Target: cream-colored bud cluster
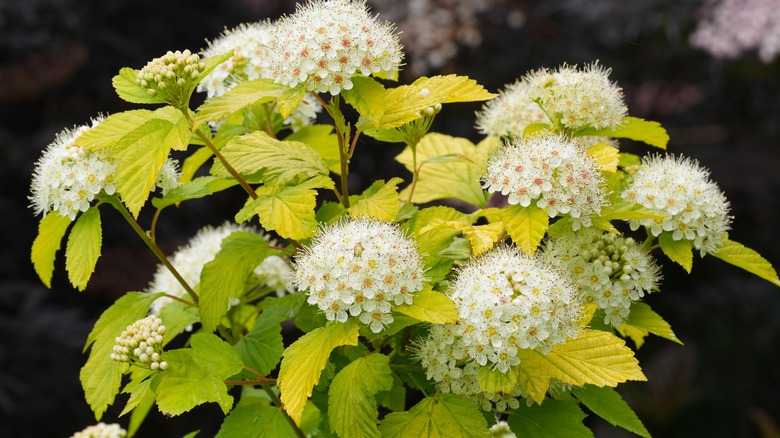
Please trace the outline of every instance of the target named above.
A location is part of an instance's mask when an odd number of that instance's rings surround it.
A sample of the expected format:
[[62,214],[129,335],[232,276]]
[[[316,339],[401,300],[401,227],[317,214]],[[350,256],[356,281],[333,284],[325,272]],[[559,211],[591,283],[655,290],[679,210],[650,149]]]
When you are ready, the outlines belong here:
[[92,425],[80,431],[73,434],[70,438],[125,438],[127,435],[127,431],[117,424],[108,424],[101,422],[95,425]]
[[147,90],[150,95],[155,96],[174,104],[178,103],[191,92],[196,80],[205,69],[205,65],[197,54],[192,53],[188,50],[173,52],[169,51],[161,57],[155,58],[140,70],[137,77],[138,83]]
[[112,360],[134,364],[154,370],[165,371],[168,366],[167,362],[160,360],[163,347],[163,339],[166,329],[159,317],[150,315],[135,322],[126,328],[115,340],[113,351],[110,356]]

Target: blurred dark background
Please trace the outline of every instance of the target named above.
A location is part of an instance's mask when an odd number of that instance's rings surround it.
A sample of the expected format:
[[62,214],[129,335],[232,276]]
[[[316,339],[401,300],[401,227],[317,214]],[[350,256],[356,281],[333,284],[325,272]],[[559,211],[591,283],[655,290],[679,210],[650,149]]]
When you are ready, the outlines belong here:
[[[201,49],[225,28],[293,11],[294,2],[277,0],[189,1],[113,0],[0,0],[0,214],[3,234],[0,255],[0,435],[10,437],[65,437],[95,422],[81,391],[78,372],[85,359],[81,351],[88,332],[100,313],[125,291],[144,289],[155,268],[155,260],[114,212],[104,209],[104,251],[88,290],[80,293],[70,288],[59,259],[51,291],[44,287],[33,272],[28,253],[39,222],[28,207],[29,183],[34,162],[60,129],[83,123],[99,113],[113,113],[132,108],[114,95],[110,79],[123,66],[138,68],[168,50]],[[495,0],[368,0],[381,17],[396,22],[407,47],[407,65],[400,80],[407,82],[421,74],[457,73],[471,76],[493,92],[534,68],[599,61],[613,69],[612,78],[624,87],[630,114],[662,122],[671,135],[668,151],[693,157],[707,168],[731,201],[734,220],[731,238],[756,250],[776,266],[780,264],[778,229],[780,218],[780,60],[748,48],[723,59],[691,44],[690,38],[718,3],[688,0],[565,0],[554,2]],[[665,258],[662,292],[648,296],[647,302],[670,323],[685,346],[651,337],[637,353],[650,382],[622,384],[621,391],[655,437],[780,437],[780,365],[780,288],[713,258],[696,259],[691,277]],[[173,250],[204,224],[217,225],[233,215],[243,200],[239,192],[227,192],[208,202],[193,201],[163,215],[158,234],[165,250]],[[200,428],[203,436],[214,436],[219,414],[215,406],[203,406],[181,420],[167,420],[154,412],[137,436],[179,436]],[[391,159],[401,150],[367,144],[353,167],[355,188],[364,189],[369,178],[397,173],[400,167]],[[434,129],[479,141],[472,118],[479,105],[459,104],[446,108]],[[589,420],[599,438],[631,435],[596,420]],[[740,0],[746,8],[769,5],[762,14],[779,14],[777,0]],[[761,31],[735,15],[729,29]],[[622,149],[645,154],[649,148],[623,142]],[[114,422],[119,411],[111,407],[103,420]]]

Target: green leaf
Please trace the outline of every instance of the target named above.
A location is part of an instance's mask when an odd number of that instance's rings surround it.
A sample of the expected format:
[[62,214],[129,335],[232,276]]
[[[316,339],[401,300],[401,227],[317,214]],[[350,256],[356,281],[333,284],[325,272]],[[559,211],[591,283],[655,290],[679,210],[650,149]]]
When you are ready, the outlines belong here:
[[85,132],[75,140],[75,145],[83,148],[88,151],[93,151],[109,147],[114,145],[131,132],[155,117],[155,112],[147,110],[131,110],[110,115],[97,126]]
[[386,90],[380,83],[371,78],[363,76],[356,76],[352,78],[353,88],[349,90],[343,90],[341,94],[345,102],[351,105],[360,115],[364,121],[359,125],[374,126],[378,125],[385,106],[385,96]]
[[618,426],[645,438],[651,438],[650,434],[637,416],[631,408],[614,389],[607,387],[600,388],[592,385],[587,385],[584,387],[573,387],[571,391],[573,395],[583,403],[590,410],[613,425]]
[[527,207],[523,207],[519,205],[513,205],[503,209],[504,223],[507,232],[514,242],[527,254],[534,254],[549,226],[549,218],[547,212],[532,203]]
[[301,418],[306,401],[312,393],[313,387],[319,381],[320,374],[324,368],[333,349],[343,345],[357,345],[359,333],[357,324],[355,319],[349,319],[344,323],[332,323],[324,327],[316,329],[302,336],[286,349],[281,364],[277,383],[280,389],[282,402],[286,411],[296,424],[300,424]]
[[228,394],[226,384],[222,381],[241,371],[243,364],[237,352],[228,344],[213,334],[200,332],[190,338],[191,348],[179,349],[163,352],[162,357],[168,364],[168,370],[163,372],[163,376],[157,390],[157,404],[161,412],[167,415],[176,416],[206,402],[217,402],[225,415],[232,408],[233,397]]
[[667,131],[657,122],[634,117],[625,117],[622,124],[614,129],[606,128],[598,130],[592,129],[588,129],[578,133],[579,136],[601,136],[619,138],[625,138],[642,142],[665,150],[669,139]]
[[[454,154],[467,157],[470,159],[426,164],[421,167],[411,202],[418,203],[424,203],[436,200],[452,198],[461,200],[476,206],[483,207],[487,201],[480,182],[484,165],[488,157],[500,143],[498,139],[490,137],[476,146],[467,139],[453,137],[437,133],[429,133],[422,138],[416,147],[418,167],[425,160]],[[396,156],[396,160],[403,164],[410,172],[414,172],[414,162],[411,148],[407,146],[402,153]],[[408,198],[411,186],[402,191],[401,195],[404,199]]]
[[236,220],[240,223],[244,222],[256,214],[263,228],[269,231],[275,231],[283,238],[299,240],[311,237],[317,229],[316,215],[314,210],[316,206],[316,193],[315,188],[333,188],[333,180],[320,175],[299,185],[281,187],[275,186],[259,188],[256,192],[258,198],[245,205],[236,215]]
[[378,408],[375,396],[378,392],[390,390],[393,383],[392,373],[389,367],[389,358],[381,354],[373,354],[357,359],[342,369],[332,380],[328,394],[328,410],[330,426],[341,438],[352,437],[379,437],[379,431],[377,427]]
[[52,212],[41,219],[38,228],[38,234],[33,243],[31,250],[31,258],[35,271],[41,280],[47,287],[51,288],[51,281],[54,269],[54,263],[63,238],[71,221],[68,216],[62,216],[55,212]]
[[221,64],[229,59],[233,57],[234,53],[232,49],[227,52],[209,57],[201,60],[205,66],[201,69],[199,75],[194,82],[196,85],[201,82],[216,68]]
[[472,402],[451,394],[438,393],[422,400],[408,411],[389,413],[383,420],[379,427],[383,438],[400,437],[398,438],[408,437],[449,438],[490,436],[487,422],[477,406]]
[[244,364],[265,375],[269,374],[278,364],[282,356],[284,348],[281,332],[281,322],[288,319],[286,313],[264,311],[257,319],[252,331],[242,338],[234,347],[242,359]]
[[404,181],[398,177],[390,179],[386,184],[383,180],[378,180],[367,189],[359,196],[355,197],[350,197],[351,206],[347,210],[352,217],[357,218],[364,216],[368,216],[381,221],[390,221],[394,219],[400,210],[401,206],[397,189],[397,185]]
[[140,85],[137,81],[137,76],[140,71],[127,67],[120,69],[120,73],[112,78],[112,84],[118,96],[127,102],[141,104],[152,104],[165,103],[164,99],[150,95],[145,88]]
[[310,125],[301,128],[287,136],[284,140],[301,142],[306,144],[313,148],[324,160],[329,170],[334,173],[340,174],[340,156],[337,136],[333,133],[334,127],[330,125]]
[[128,421],[127,434],[128,438],[132,438],[137,432],[155,403],[155,393],[149,389],[143,396],[143,397],[132,411],[129,422]]
[[511,411],[507,419],[508,424],[513,433],[519,437],[528,438],[556,438],[560,437],[575,438],[582,438],[593,437],[593,433],[581,422],[587,416],[575,402],[552,400],[545,400],[544,404],[528,406],[521,403],[520,407]]
[[236,180],[210,176],[201,176],[189,182],[182,184],[166,193],[162,198],[156,198],[152,200],[153,207],[160,209],[188,200],[195,199],[199,199],[226,189],[238,184]]
[[689,273],[691,272],[693,260],[693,242],[685,239],[678,240],[674,240],[672,232],[664,232],[659,235],[658,240],[662,251],[674,262],[681,266]]
[[518,374],[515,368],[511,368],[506,372],[501,372],[500,370],[487,366],[480,366],[477,371],[477,378],[480,388],[487,393],[502,393],[511,394],[517,384]]
[[86,341],[84,351],[92,346],[88,360],[81,370],[80,378],[87,402],[95,414],[96,420],[100,419],[107,408],[113,401],[120,388],[122,371],[124,364],[111,360],[110,356],[117,337],[130,325],[147,314],[150,304],[162,294],[154,294],[139,292],[128,292],[107,309],[103,313],[95,324]]
[[163,345],[167,345],[170,341],[189,327],[200,320],[200,315],[197,307],[191,306],[177,301],[173,301],[163,306],[159,312],[159,316],[166,328],[165,334],[163,336]]
[[[308,178],[321,175],[326,177],[329,173],[327,165],[319,153],[310,146],[304,143],[292,141],[281,141],[273,138],[263,131],[257,131],[250,134],[233,138],[221,151],[226,160],[241,174],[250,177],[257,175],[262,175],[262,180],[270,184],[285,184],[298,181],[302,177]],[[212,175],[227,176],[231,175],[217,160],[211,170]]]
[[430,285],[425,285],[424,289],[414,294],[413,303],[396,306],[393,310],[411,317],[419,321],[440,324],[455,323],[459,317],[458,312],[452,300],[444,294],[440,292],[433,291]]
[[200,275],[199,304],[203,329],[208,332],[213,332],[219,324],[222,318],[227,312],[230,298],[238,298],[243,294],[248,277],[267,255],[268,249],[268,241],[261,235],[255,233],[242,231],[236,231],[223,239],[220,250],[213,259],[204,265]]
[[640,204],[634,203],[620,199],[613,202],[609,205],[602,207],[599,218],[607,221],[614,220],[622,220],[626,221],[634,219],[636,220],[645,219],[661,220],[666,216],[656,212],[645,207]]
[[628,336],[632,339],[638,348],[643,344],[644,337],[651,333],[682,345],[682,343],[673,332],[669,324],[664,320],[645,303],[637,302],[631,305],[630,313],[628,319],[619,326],[616,330],[624,337]]
[[77,219],[69,235],[66,250],[66,269],[71,284],[80,291],[84,290],[94,270],[101,253],[102,239],[102,231],[100,214],[98,208],[90,208]]
[[259,404],[253,404],[236,407],[224,420],[215,438],[232,438],[236,437],[249,438],[296,438],[297,436],[291,425],[287,421],[283,413],[279,408],[271,406],[266,406]]
[[610,145],[609,142],[602,142],[589,147],[587,150],[588,154],[593,157],[597,164],[598,169],[604,172],[616,172],[619,161],[619,150],[615,147]]
[[725,239],[721,247],[713,255],[722,260],[756,275],[761,278],[771,282],[776,286],[780,286],[780,280],[775,270],[770,263],[757,252],[737,242]]
[[300,90],[276,83],[271,79],[257,79],[240,83],[224,94],[207,100],[198,108],[193,120],[194,128],[206,122],[215,121],[252,105],[269,102],[278,99],[292,99],[298,94]]
[[380,405],[392,411],[399,412],[404,410],[407,393],[406,387],[405,387],[403,382],[394,372],[392,375],[393,383],[390,389],[381,393],[379,397],[379,401]]

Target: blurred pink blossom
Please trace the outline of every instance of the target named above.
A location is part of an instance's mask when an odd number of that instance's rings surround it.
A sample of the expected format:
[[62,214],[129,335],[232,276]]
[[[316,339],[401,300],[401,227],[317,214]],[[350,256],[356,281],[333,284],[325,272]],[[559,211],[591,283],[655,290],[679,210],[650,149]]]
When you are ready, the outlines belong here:
[[690,41],[692,45],[706,50],[716,57],[729,59],[737,57],[742,51],[756,49],[761,60],[768,63],[780,52],[780,0],[708,0],[700,10],[700,20],[697,28],[691,36]]

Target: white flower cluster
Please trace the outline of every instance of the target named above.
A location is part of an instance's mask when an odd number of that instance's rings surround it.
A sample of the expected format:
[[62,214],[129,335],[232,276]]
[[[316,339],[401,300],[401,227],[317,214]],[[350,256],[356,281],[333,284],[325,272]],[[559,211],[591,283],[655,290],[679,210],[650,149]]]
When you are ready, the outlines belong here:
[[391,311],[394,305],[413,304],[413,294],[423,289],[423,267],[416,243],[402,232],[396,225],[371,219],[357,219],[323,227],[310,246],[296,261],[295,282],[299,289],[308,291],[308,303],[319,307],[325,314],[328,320],[346,321],[349,316],[356,316],[375,333],[379,333],[384,327],[393,321]]
[[552,117],[565,128],[575,131],[583,127],[606,128],[614,128],[622,124],[627,111],[624,100],[622,89],[608,79],[611,70],[593,62],[581,70],[564,64],[555,71],[544,69],[529,73],[524,79],[529,85],[529,97],[536,102]]
[[108,424],[101,422],[99,424],[93,425],[73,434],[70,438],[124,438],[127,436],[127,432],[117,424]]
[[550,120],[544,112],[534,100],[531,95],[531,88],[528,82],[524,80],[519,80],[500,91],[498,97],[487,102],[477,114],[476,127],[483,134],[502,137],[522,137],[525,129],[529,125],[539,123],[549,124]]
[[[114,176],[117,164],[109,155],[109,150],[103,149],[88,153],[74,144],[79,137],[102,122],[103,118],[92,119],[91,125],[82,125],[71,130],[65,129],[56,136],[55,141],[50,144],[36,163],[33,174],[30,199],[36,214],[47,214],[50,210],[74,220],[78,213],[87,211],[95,197],[102,192],[112,196],[116,190]],[[165,191],[178,185],[177,161],[168,159],[158,175],[157,185]]]
[[[201,272],[205,264],[213,260],[221,249],[222,241],[235,231],[242,231],[255,232],[251,227],[226,223],[216,228],[209,226],[200,229],[192,239],[185,246],[181,247],[169,258],[170,262],[183,278],[191,287],[196,288],[200,281]],[[280,295],[293,290],[289,283],[292,271],[288,265],[280,256],[268,256],[255,270],[260,282],[265,283]],[[159,265],[150,284],[146,290],[151,293],[164,292],[169,295],[180,297],[186,297],[187,293],[185,289],[164,265]],[[163,296],[153,302],[150,309],[151,313],[157,315],[164,306],[172,302],[171,298]],[[232,305],[237,304],[237,300],[233,300]]]
[[717,185],[709,179],[709,172],[692,159],[679,157],[654,155],[643,159],[642,165],[633,177],[633,182],[621,195],[623,199],[640,204],[658,213],[666,215],[663,220],[643,219],[630,221],[631,230],[635,230],[641,226],[647,227],[652,235],[657,237],[664,232],[672,233],[673,240],[685,239],[693,242],[693,246],[703,255],[715,252],[727,237],[727,233],[730,228],[729,203]]
[[112,360],[134,364],[147,367],[153,370],[166,370],[168,366],[167,362],[159,360],[163,347],[163,336],[165,332],[165,327],[160,319],[154,315],[150,315],[142,319],[138,320],[126,328],[115,340],[113,351],[110,356]]
[[192,53],[188,50],[173,52],[169,51],[161,57],[155,58],[144,66],[139,72],[137,78],[138,83],[147,90],[150,95],[159,97],[173,104],[185,103],[181,100],[188,96],[196,79],[206,67],[197,54]]
[[482,178],[484,187],[491,193],[498,192],[508,196],[509,204],[527,207],[533,202],[538,207],[546,210],[550,217],[568,214],[573,220],[574,230],[579,229],[580,225],[591,226],[591,216],[598,214],[607,201],[603,187],[604,179],[594,159],[577,143],[556,135],[538,135],[527,138],[511,141],[501,148],[489,159],[486,172]]
[[[220,37],[210,42],[208,46],[202,53],[203,59],[219,56],[233,50],[233,56],[223,62],[207,75],[205,79],[198,84],[197,91],[206,92],[208,97],[223,95],[237,84],[249,80],[261,78],[270,78],[270,72],[264,66],[264,60],[267,55],[267,47],[274,24],[266,21],[240,25],[230,30],[226,30]],[[322,107],[315,97],[307,93],[299,105],[283,123],[290,126],[295,131],[314,122]],[[274,108],[277,113],[279,108]]]
[[503,421],[498,421],[497,423],[490,427],[490,431],[491,437],[496,438],[517,438],[516,434],[512,432],[507,422]]
[[351,77],[358,74],[366,76],[374,74],[394,75],[402,60],[402,50],[393,25],[379,20],[369,14],[365,0],[312,0],[304,6],[299,6],[294,14],[284,17],[278,21],[272,32],[263,66],[274,80],[282,84],[294,87],[303,82],[307,90],[320,93],[329,92],[333,95],[352,88]]
[[583,293],[584,303],[595,303],[605,311],[605,323],[617,327],[628,317],[631,304],[654,290],[660,280],[660,270],[650,252],[631,238],[593,229],[583,229],[576,233],[570,233],[556,239],[550,239],[545,243],[544,255],[552,264],[568,273]]

